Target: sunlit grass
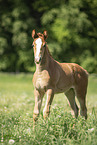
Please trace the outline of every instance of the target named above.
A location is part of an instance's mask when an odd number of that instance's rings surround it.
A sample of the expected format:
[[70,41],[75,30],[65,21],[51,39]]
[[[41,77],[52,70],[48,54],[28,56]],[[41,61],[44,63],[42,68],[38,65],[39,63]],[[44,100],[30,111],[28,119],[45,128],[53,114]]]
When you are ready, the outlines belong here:
[[51,111],[49,118],[45,121],[43,118],[42,114],[43,108],[45,104],[46,99],[45,95],[40,115],[38,122],[34,131],[33,130],[33,119],[32,117],[34,105],[34,98],[32,80],[33,75],[31,74],[20,74],[16,75],[12,74],[2,74],[1,72],[0,77],[0,143],[2,143],[2,145],[10,144],[25,145],[31,144],[32,145],[39,145],[37,144],[46,145],[50,144],[67,145],[79,144],[82,145],[92,145],[90,144],[96,145],[97,143],[97,76],[93,75],[89,77],[89,83],[87,96],[88,118],[86,122],[80,115],[76,120],[71,114],[71,110],[68,104],[66,97],[62,94],[55,95],[52,106]]

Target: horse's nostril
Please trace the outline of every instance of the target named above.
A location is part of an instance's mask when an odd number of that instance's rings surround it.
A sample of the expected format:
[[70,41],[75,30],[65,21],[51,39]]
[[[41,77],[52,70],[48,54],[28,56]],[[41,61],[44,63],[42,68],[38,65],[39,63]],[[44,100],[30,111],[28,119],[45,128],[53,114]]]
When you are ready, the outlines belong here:
[[39,62],[39,58],[35,58],[35,62]]
[[38,63],[40,62],[42,58],[41,57],[39,58],[35,58],[35,62]]

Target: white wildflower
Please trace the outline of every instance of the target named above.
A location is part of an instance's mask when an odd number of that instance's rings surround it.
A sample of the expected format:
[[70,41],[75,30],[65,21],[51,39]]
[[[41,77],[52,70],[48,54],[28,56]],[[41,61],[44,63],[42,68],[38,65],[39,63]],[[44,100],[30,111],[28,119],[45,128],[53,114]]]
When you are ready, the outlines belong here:
[[62,116],[58,115],[59,118],[62,118],[60,117]]
[[26,113],[27,117],[29,114],[30,113]]
[[94,128],[92,128],[87,130],[90,132],[93,132],[94,130]]
[[2,136],[1,142],[3,142],[3,138]]
[[10,139],[9,142],[9,144],[12,144],[16,142],[12,139]]
[[30,133],[31,131],[31,129],[29,127],[27,130],[27,133]]

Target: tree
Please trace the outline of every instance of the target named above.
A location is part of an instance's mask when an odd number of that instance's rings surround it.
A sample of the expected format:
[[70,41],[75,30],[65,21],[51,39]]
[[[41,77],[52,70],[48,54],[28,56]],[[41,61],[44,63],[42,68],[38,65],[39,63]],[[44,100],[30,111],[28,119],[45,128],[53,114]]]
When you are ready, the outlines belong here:
[[[44,14],[42,18],[42,24],[48,28],[50,29],[51,35],[50,37],[54,38],[53,41],[57,41],[60,46],[58,52],[58,57],[61,62],[65,61],[66,62],[75,62],[80,64],[84,67],[90,72],[96,72],[97,70],[93,69],[97,66],[96,58],[97,54],[93,53],[93,50],[95,51],[97,44],[96,34],[94,32],[93,28],[94,29],[97,29],[97,24],[95,28],[94,27],[92,20],[89,17],[88,13],[86,13],[84,6],[84,2],[80,0],[74,0],[76,1],[69,0],[68,3],[66,3],[58,8],[54,8],[51,10],[45,13]],[[88,50],[91,55],[88,55],[88,52],[87,55],[88,61],[84,63],[85,58],[84,57],[80,57],[78,56],[83,56],[84,52],[86,55],[86,50]],[[91,62],[92,64],[94,59],[95,63],[91,66]],[[92,68],[92,71],[90,70],[89,66],[93,67]],[[93,37],[93,35],[94,33],[95,35],[95,37]],[[93,48],[93,44],[94,44],[94,48]],[[91,34],[92,36],[92,37],[90,36]],[[97,13],[97,8],[96,11]],[[92,19],[94,18],[93,16]],[[95,20],[94,21],[95,23]],[[54,54],[54,51],[53,52]]]
[[[33,50],[31,46],[32,42],[31,33],[34,28],[38,32],[42,32],[46,29],[48,32],[49,37],[47,38],[49,48],[54,58],[61,62],[75,62],[81,65],[85,68],[91,73],[93,72],[97,72],[97,60],[96,62],[97,54],[97,21],[96,17],[97,13],[97,0],[74,0],[76,1],[68,0],[55,0],[57,1],[51,0],[46,1],[44,0],[33,0],[33,2],[30,0],[5,0],[0,0],[0,57],[0,71],[15,71],[13,72],[22,71],[32,71],[34,63]],[[91,70],[90,68],[91,65]]]
[[0,36],[0,70],[7,71],[30,71],[31,66],[33,63],[33,54],[31,46],[32,41],[31,36],[31,34],[32,28],[36,26],[36,23],[34,18],[32,17],[30,12],[32,12],[28,5],[27,6],[26,1],[21,1],[23,0],[18,1],[18,0],[13,1],[9,0],[11,1],[6,0],[6,3],[5,1],[1,1],[1,15],[0,19],[1,23]]

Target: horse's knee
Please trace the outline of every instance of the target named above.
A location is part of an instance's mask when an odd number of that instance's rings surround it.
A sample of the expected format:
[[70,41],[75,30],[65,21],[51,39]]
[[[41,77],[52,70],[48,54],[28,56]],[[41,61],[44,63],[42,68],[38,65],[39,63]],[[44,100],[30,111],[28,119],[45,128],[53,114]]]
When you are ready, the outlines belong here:
[[75,119],[76,118],[78,117],[79,109],[76,103],[75,106],[76,106],[74,111],[75,115]]
[[50,113],[50,111],[46,112],[44,110],[43,115],[44,119],[47,119]]
[[38,120],[39,114],[37,114],[33,113],[33,121],[36,122]]
[[85,106],[85,108],[80,110],[80,115],[85,117],[86,120],[87,118],[87,108]]

